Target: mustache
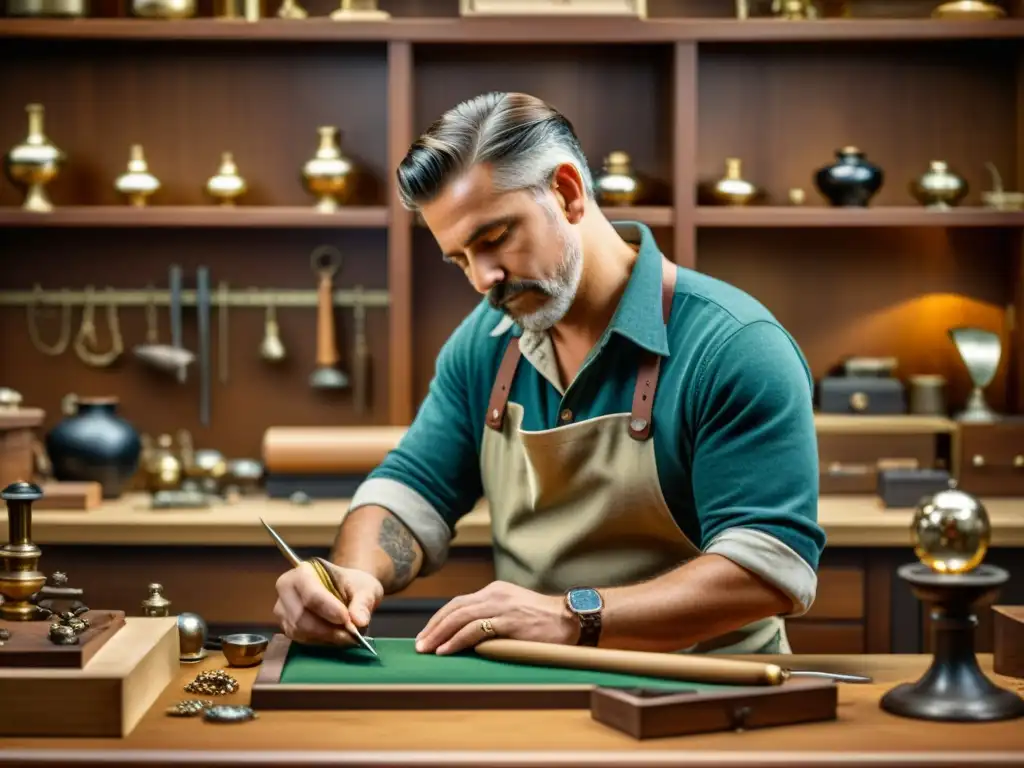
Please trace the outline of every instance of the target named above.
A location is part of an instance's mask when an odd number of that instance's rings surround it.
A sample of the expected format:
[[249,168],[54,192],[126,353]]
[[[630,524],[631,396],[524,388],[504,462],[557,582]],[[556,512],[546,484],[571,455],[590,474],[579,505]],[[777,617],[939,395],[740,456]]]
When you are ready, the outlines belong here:
[[550,292],[541,281],[533,280],[519,280],[515,281],[508,281],[496,284],[488,292],[488,300],[491,306],[500,310],[505,304],[521,294],[531,291],[538,292],[546,296],[551,296]]

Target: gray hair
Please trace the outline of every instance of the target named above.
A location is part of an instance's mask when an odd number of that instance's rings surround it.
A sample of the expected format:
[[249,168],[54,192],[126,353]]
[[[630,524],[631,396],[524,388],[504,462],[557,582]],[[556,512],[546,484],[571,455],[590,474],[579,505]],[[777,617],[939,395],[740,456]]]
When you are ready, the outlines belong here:
[[438,196],[449,181],[478,164],[486,163],[492,167],[494,184],[497,191],[541,190],[548,184],[556,167],[566,163],[576,167],[582,179],[587,197],[593,197],[593,183],[586,159],[570,121],[547,103],[528,94],[491,92],[460,103],[441,116],[412,145],[397,170],[398,192],[404,208],[414,211]]

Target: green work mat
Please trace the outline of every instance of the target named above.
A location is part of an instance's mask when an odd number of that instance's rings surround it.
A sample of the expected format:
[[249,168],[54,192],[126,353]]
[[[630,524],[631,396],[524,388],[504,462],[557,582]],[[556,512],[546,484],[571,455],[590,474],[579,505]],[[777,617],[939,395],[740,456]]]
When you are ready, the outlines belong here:
[[412,638],[379,638],[373,642],[381,659],[376,659],[365,649],[302,645],[293,641],[280,679],[280,684],[388,685],[431,684],[530,685],[593,685],[605,687],[705,691],[729,688],[725,685],[699,683],[597,671],[518,664],[483,658],[471,650],[448,656],[417,653]]

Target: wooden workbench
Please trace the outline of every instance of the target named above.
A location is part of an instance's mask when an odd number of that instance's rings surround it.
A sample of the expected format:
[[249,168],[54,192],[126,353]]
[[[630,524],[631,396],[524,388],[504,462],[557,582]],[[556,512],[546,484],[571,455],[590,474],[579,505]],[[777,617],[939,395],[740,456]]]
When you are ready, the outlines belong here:
[[[220,505],[198,510],[152,510],[144,494],[130,494],[89,511],[39,510],[33,516],[33,537],[38,544],[178,546],[272,546],[258,519],[263,516],[292,546],[330,547],[348,505],[348,499],[315,501],[306,507],[262,497],[249,497],[233,505]],[[819,522],[828,534],[828,547],[907,547],[912,509],[884,509],[875,496],[822,496],[819,506]],[[985,500],[993,525],[992,547],[1024,547],[1024,498],[995,498]],[[481,502],[457,524],[454,547],[490,547],[490,524],[486,502]],[[0,512],[0,525],[6,525],[6,511]]]
[[[258,519],[263,517],[304,555],[326,555],[347,508],[347,500],[317,501],[307,507],[265,498],[249,498],[235,505],[190,511],[150,509],[145,496],[131,495],[89,511],[39,510],[34,516],[32,538],[43,548],[42,571],[66,571],[72,584],[84,588],[89,599],[139,616],[148,582],[162,583],[175,611],[196,611],[212,625],[260,630],[274,627],[275,582],[286,566]],[[822,498],[818,517],[829,538],[819,571],[818,596],[808,615],[788,622],[791,641],[798,652],[831,653],[918,652],[927,648],[927,628],[920,604],[894,574],[899,564],[914,560],[909,533],[910,509],[884,510],[874,497],[834,496]],[[414,634],[445,599],[481,588],[494,579],[487,508],[482,503],[459,522],[448,562],[438,573],[416,581],[400,594],[387,599],[374,622],[377,634]],[[989,561],[1009,567],[1014,578],[1001,597],[1005,603],[1024,604],[1024,572],[1016,572],[1024,554],[1024,499],[994,499],[986,501],[994,528]],[[979,632],[979,649],[991,649],[991,626],[985,614]]]
[[[130,735],[123,739],[0,739],[0,765],[148,766],[322,766],[415,768],[572,766],[576,768],[638,768],[650,766],[685,766],[691,768],[742,766],[892,766],[926,768],[953,766],[1024,765],[1024,725],[1019,721],[979,724],[932,723],[898,718],[879,709],[879,698],[894,684],[917,679],[931,660],[925,656],[845,656],[785,657],[786,666],[865,674],[874,678],[873,685],[841,685],[837,721],[758,730],[639,741],[593,721],[588,710],[482,711],[431,711],[426,697],[423,709],[399,711],[268,711],[246,724],[219,725],[165,716],[166,707],[186,696],[181,689],[203,669],[225,669],[223,656],[216,652],[198,665],[183,665],[179,681],[168,687]],[[241,684],[237,693],[219,698],[217,702],[246,704],[257,669],[228,669]],[[1024,691],[1024,681],[994,676],[998,684]],[[991,675],[991,657],[981,656],[981,667]]]

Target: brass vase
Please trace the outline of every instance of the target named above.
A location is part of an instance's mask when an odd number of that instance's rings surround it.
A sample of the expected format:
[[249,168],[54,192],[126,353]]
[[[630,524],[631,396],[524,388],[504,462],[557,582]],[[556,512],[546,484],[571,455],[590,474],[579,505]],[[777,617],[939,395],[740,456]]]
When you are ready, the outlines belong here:
[[629,206],[634,204],[640,192],[640,183],[632,169],[630,156],[625,151],[612,151],[604,160],[602,172],[595,181],[599,204],[610,206]]
[[67,156],[47,138],[44,132],[44,107],[40,104],[30,104],[25,107],[28,115],[28,133],[25,140],[11,149],[5,157],[5,173],[13,183],[26,187],[26,195],[22,206],[24,210],[45,213],[53,210],[53,205],[45,190],[46,185],[57,177]]
[[247,190],[247,184],[244,178],[240,176],[231,152],[223,152],[221,163],[217,174],[208,179],[205,187],[208,194],[220,202],[221,206],[233,206],[236,199],[244,194]]
[[335,212],[347,199],[351,190],[352,162],[341,152],[339,140],[339,130],[333,126],[318,127],[319,145],[313,158],[306,162],[302,169],[302,176],[307,190],[318,197],[316,208],[321,212],[328,213]]
[[115,189],[127,197],[131,205],[135,207],[145,207],[150,196],[160,189],[162,183],[149,170],[142,146],[138,144],[133,144],[130,150],[130,157],[127,167],[127,171],[115,180]]
[[947,210],[958,205],[968,194],[969,188],[965,179],[950,170],[947,163],[943,161],[931,161],[928,170],[910,183],[910,194],[922,205],[929,209],[936,210]]
[[708,195],[712,204],[739,206],[748,205],[757,199],[761,192],[757,186],[742,178],[742,167],[741,160],[737,158],[726,158],[726,175],[712,184],[708,190]]

